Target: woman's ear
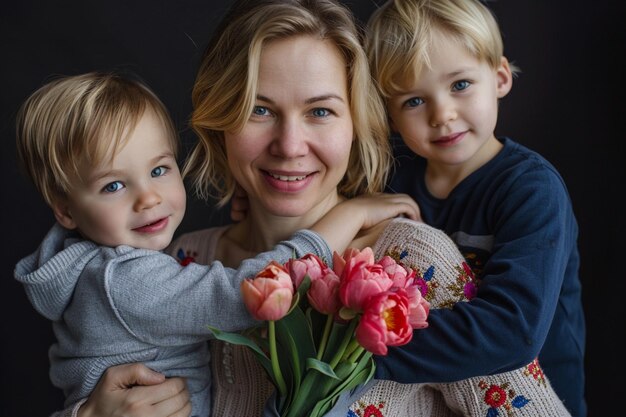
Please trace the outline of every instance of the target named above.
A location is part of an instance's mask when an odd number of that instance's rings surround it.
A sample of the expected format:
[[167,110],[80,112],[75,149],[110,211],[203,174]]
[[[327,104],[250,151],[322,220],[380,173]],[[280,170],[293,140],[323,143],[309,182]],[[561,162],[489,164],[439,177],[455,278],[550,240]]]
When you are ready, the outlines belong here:
[[71,215],[68,202],[63,198],[55,200],[52,204],[52,209],[57,222],[67,229],[73,230],[77,227],[76,223]]
[[502,57],[501,62],[499,66],[496,70],[497,84],[497,97],[502,98],[507,95],[510,91],[512,87],[512,83],[513,77],[508,61],[506,57]]

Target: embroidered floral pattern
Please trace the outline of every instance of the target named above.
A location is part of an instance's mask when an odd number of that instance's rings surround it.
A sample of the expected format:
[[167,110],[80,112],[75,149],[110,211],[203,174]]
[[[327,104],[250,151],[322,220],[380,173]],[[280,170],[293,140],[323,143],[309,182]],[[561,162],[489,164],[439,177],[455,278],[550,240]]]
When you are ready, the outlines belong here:
[[183,266],[187,266],[189,264],[193,262],[195,262],[195,257],[197,256],[197,252],[193,251],[185,251],[181,248],[180,248],[177,253],[178,262]]
[[385,417],[382,411],[386,402],[382,401],[376,404],[367,404],[361,401],[358,401],[358,407],[354,411],[349,409],[347,417]]
[[491,385],[485,394],[485,401],[490,407],[497,408],[501,407],[505,403],[507,399],[507,395],[503,388],[499,386],[495,385]]
[[[402,260],[408,256],[408,250],[395,246],[387,249],[385,254],[391,257],[399,263],[402,263],[416,272],[416,284],[420,289],[422,296],[436,308],[452,308],[456,303],[473,299],[476,295],[479,282],[473,270],[467,262],[463,262],[459,265],[455,265],[458,274],[456,278],[453,282],[447,283],[453,278],[445,276],[438,280],[437,271],[434,265],[429,266],[423,273],[416,265],[408,264]],[[445,290],[445,298],[442,300],[436,299],[439,294],[435,291],[442,285]]]
[[449,290],[450,297],[440,304],[440,308],[452,308],[454,304],[463,301],[468,301],[474,298],[477,292],[478,282],[469,266],[465,261],[460,266],[456,264],[455,269],[457,270],[458,274],[455,281],[445,287]]
[[483,254],[479,255],[479,254],[473,251],[462,250],[460,247],[463,256],[473,272],[476,277],[481,277],[484,268],[485,258],[489,258],[490,254]]
[[503,415],[511,417],[515,416],[515,409],[521,409],[531,401],[522,395],[517,395],[513,389],[509,389],[509,383],[505,382],[499,385],[489,383],[483,380],[478,383],[480,389],[485,390],[484,401],[488,407],[486,417],[495,417]]
[[545,386],[546,384],[545,376],[537,358],[535,358],[532,362],[525,367],[524,371],[524,375],[533,377],[539,384]]

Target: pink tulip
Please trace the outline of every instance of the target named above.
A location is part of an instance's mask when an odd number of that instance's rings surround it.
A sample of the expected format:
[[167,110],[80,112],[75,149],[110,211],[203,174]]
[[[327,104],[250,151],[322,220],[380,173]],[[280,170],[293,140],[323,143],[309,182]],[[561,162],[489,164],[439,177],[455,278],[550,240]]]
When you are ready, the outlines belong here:
[[408,299],[410,312],[409,319],[411,326],[415,329],[420,329],[428,327],[427,319],[429,314],[430,305],[428,301],[422,297],[421,289],[419,285],[413,285],[406,288],[405,289]]
[[364,262],[367,264],[374,264],[374,260],[375,260],[373,252],[369,246],[361,250],[353,248],[347,248],[341,256],[336,252],[333,253],[333,269],[338,276],[341,276],[347,262],[353,259],[357,262]]
[[292,281],[286,269],[282,265],[272,260],[269,264],[252,279],[248,278],[241,282],[241,289],[244,302],[251,315],[258,320],[276,321],[284,317],[289,310],[292,302],[294,290]]
[[364,307],[364,311],[356,330],[356,337],[359,344],[372,353],[379,355],[386,355],[388,351],[387,346],[398,346],[406,344],[411,340],[413,333],[413,329],[409,322],[409,303],[405,289],[397,289],[399,290],[386,292],[371,297]]
[[393,282],[393,287],[404,288],[408,286],[412,285],[415,278],[415,273],[412,269],[404,267],[403,265],[397,263],[394,259],[389,256],[384,256],[378,263],[380,264]]
[[340,309],[341,305],[339,298],[339,289],[340,281],[338,276],[330,269],[327,274],[313,281],[307,293],[307,297],[312,307],[319,312],[325,314],[335,314]]
[[285,265],[286,268],[292,279],[296,290],[300,285],[307,274],[313,282],[326,274],[331,270],[319,257],[313,254],[309,254],[297,259],[290,259]]
[[339,292],[340,299],[344,306],[354,311],[362,311],[364,305],[370,297],[386,291],[392,287],[393,282],[380,264],[369,264],[364,261],[358,262],[360,258],[356,257],[347,261],[343,270]]

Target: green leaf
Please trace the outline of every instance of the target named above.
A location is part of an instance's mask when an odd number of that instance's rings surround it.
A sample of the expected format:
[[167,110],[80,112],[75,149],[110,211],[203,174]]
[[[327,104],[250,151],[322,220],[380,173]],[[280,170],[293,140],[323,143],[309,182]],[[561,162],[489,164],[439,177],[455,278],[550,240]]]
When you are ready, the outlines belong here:
[[236,345],[247,346],[257,358],[258,362],[263,366],[268,376],[272,381],[275,387],[279,386],[273,375],[271,361],[265,352],[268,351],[268,345],[266,340],[264,344],[267,348],[264,350],[250,337],[237,333],[224,332],[211,326],[207,326],[213,333],[216,339]]
[[350,344],[351,340],[353,340],[354,334],[355,329],[358,324],[358,319],[354,319],[348,323],[347,328],[344,332],[343,339],[338,347],[337,347],[333,357],[329,362],[334,369],[341,360],[345,353],[347,348]]
[[306,358],[306,366],[307,370],[311,369],[317,371],[334,379],[339,379],[335,373],[332,368],[328,363],[318,360],[315,358]]
[[265,353],[252,338],[243,335],[239,333],[234,333],[224,332],[218,329],[211,326],[207,326],[213,333],[216,339],[230,343],[235,345],[239,345],[246,346],[251,349],[257,354],[269,360],[269,359]]
[[311,307],[306,307],[306,316],[309,322],[309,327],[310,325],[313,340],[316,347],[319,347],[321,337],[322,337],[327,317],[328,316],[317,311]]
[[309,372],[306,372],[301,385],[299,395],[294,398],[288,409],[284,410],[281,416],[292,417],[300,417],[308,414],[308,411],[318,399],[320,395],[325,395],[325,393],[320,392],[319,388],[322,380],[328,379],[328,377],[316,371]]
[[306,274],[297,290],[298,293],[300,294],[301,298],[306,299],[306,294],[311,284],[311,280],[310,275]]
[[373,377],[375,369],[375,364],[371,358],[371,353],[367,352],[356,364],[352,364],[345,362],[339,364],[337,368],[338,374],[346,379],[342,383],[337,385],[333,391],[324,398],[318,401],[310,412],[309,417],[320,417],[326,414],[332,407],[341,394],[356,387],[360,384],[365,384]]
[[[279,356],[280,365],[283,370],[283,376],[288,388],[287,396],[281,398],[281,409],[288,406],[298,394],[300,386],[303,362],[304,358],[301,358],[298,353],[298,349],[291,334],[280,332],[277,336],[279,344],[280,358]],[[277,322],[277,328],[281,327]]]
[[369,381],[373,375],[375,370],[375,364],[371,356],[373,355],[369,352],[366,352],[356,364],[352,364],[347,362],[343,362],[338,365],[336,372],[339,377],[343,379],[343,382],[336,387],[334,392],[329,395],[339,395],[347,389],[351,389],[362,383],[365,383]]
[[276,322],[276,330],[279,353],[280,365],[283,372],[283,376],[288,388],[289,395],[285,400],[285,407],[289,407],[293,399],[299,395],[300,387],[303,378],[302,373],[306,366],[306,357],[316,357],[316,352],[309,321],[299,306],[292,309],[288,315]]
[[296,308],[291,311],[291,313],[280,320],[276,322],[277,326],[277,335],[280,337],[288,335],[292,339],[295,344],[298,356],[301,358],[301,368],[304,369],[305,363],[303,358],[316,356],[316,351],[310,327],[310,322],[300,308]]
[[326,362],[330,362],[335,355],[345,337],[346,337],[346,332],[349,331],[350,325],[341,323],[335,321],[333,324],[330,335],[324,355],[322,360]]
[[294,309],[298,308],[298,306],[300,299],[300,294],[296,292],[293,296],[292,303],[289,310],[287,311],[286,315],[289,315]]

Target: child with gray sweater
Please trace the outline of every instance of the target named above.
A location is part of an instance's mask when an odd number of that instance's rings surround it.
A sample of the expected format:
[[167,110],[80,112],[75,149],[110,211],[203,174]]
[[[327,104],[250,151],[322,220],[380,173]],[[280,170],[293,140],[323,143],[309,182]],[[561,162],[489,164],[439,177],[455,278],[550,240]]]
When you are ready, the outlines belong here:
[[170,243],[185,213],[186,194],[177,163],[178,137],[165,106],[147,86],[136,80],[109,73],[89,73],[53,80],[36,91],[25,101],[18,114],[17,145],[19,159],[57,219],[36,252],[22,259],[15,268],[15,278],[23,284],[29,299],[38,312],[52,321],[57,340],[49,350],[51,381],[65,393],[67,406],[88,397],[107,367],[139,361],[167,376],[186,377],[194,416],[209,416],[211,408],[210,400],[211,380],[207,342],[211,335],[208,325],[227,331],[239,331],[259,324],[247,312],[240,296],[240,283],[265,267],[271,259],[284,263],[291,257],[313,253],[324,259],[332,259],[332,250],[343,251],[358,231],[400,214],[413,218],[420,216],[416,205],[408,196],[380,195],[349,200],[339,204],[311,229],[298,231],[289,240],[279,243],[273,250],[244,261],[237,270],[225,267],[218,261],[207,266],[185,261],[181,262],[162,252]]

